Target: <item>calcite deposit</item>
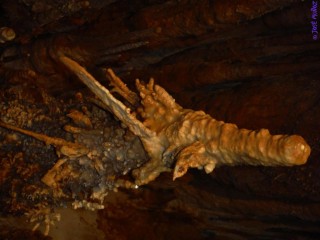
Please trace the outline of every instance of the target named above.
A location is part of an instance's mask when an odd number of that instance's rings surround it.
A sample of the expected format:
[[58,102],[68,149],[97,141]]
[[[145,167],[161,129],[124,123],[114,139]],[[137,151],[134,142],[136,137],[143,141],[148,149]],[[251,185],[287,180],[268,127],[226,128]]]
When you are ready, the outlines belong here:
[[[15,99],[16,93],[24,94],[26,86],[16,86],[0,92],[1,101],[0,108],[2,113],[0,125],[0,151],[1,163],[0,177],[2,214],[25,214],[34,225],[34,230],[43,224],[45,225],[44,233],[48,234],[51,225],[60,219],[53,209],[57,207],[69,206],[75,209],[82,208],[93,210],[104,208],[103,201],[108,192],[116,191],[118,187],[123,186],[128,188],[132,186],[128,180],[122,177],[135,168],[143,164],[147,159],[146,155],[140,140],[129,131],[121,126],[109,113],[84,99],[80,100],[76,98],[67,102],[45,99],[34,99],[30,96],[22,95],[20,99]],[[37,88],[32,92],[37,95]],[[11,92],[7,96],[5,92]],[[76,96],[82,96],[79,92]]]
[[[124,123],[135,135],[139,136],[150,159],[143,167],[134,170],[133,174],[137,185],[146,184],[156,178],[161,172],[169,170],[173,162],[176,162],[174,168],[173,179],[183,176],[189,168],[204,168],[207,173],[212,172],[215,167],[221,165],[235,165],[242,164],[272,166],[289,166],[305,164],[312,150],[302,137],[297,135],[271,135],[268,130],[264,129],[257,131],[253,131],[245,129],[240,129],[235,125],[216,120],[202,111],[196,111],[185,109],[178,105],[165,89],[155,84],[152,78],[147,85],[137,80],[136,84],[141,100],[141,105],[137,110],[144,122],[138,120],[128,107],[118,100],[104,87],[97,81],[82,67],[70,58],[63,56],[59,59],[82,80],[120,121]],[[108,69],[116,91],[131,103],[134,94]]]
[[[40,230],[56,239],[144,239],[319,239],[320,204],[319,119],[319,42],[314,40],[314,24],[310,24],[310,19],[314,18],[313,1],[270,0],[264,1],[186,0],[146,0],[78,0],[5,0],[0,2],[0,126],[0,239],[29,239],[25,229]],[[131,91],[135,77],[145,81],[151,76],[156,78],[147,84],[137,81],[138,91]],[[32,224],[21,224],[13,217],[25,215]],[[74,73],[78,74],[94,92],[95,96],[79,81]],[[89,229],[77,224],[77,217],[91,225]],[[106,235],[91,230],[97,223]],[[101,217],[90,222],[87,212]],[[67,64],[64,55],[77,62]],[[71,211],[80,208],[99,211]],[[308,163],[298,167],[285,167],[303,164],[308,159]],[[189,168],[200,168],[211,174]],[[109,89],[106,78],[112,82]],[[262,129],[252,131],[241,128]],[[78,231],[83,233],[84,238],[79,237]]]
[[[74,209],[81,208],[92,210],[104,208],[103,202],[109,191],[116,191],[118,187],[133,188],[146,184],[155,179],[163,172],[173,170],[173,180],[183,176],[189,168],[204,169],[206,173],[212,172],[216,166],[227,165],[232,166],[241,164],[271,166],[289,166],[305,164],[310,153],[310,147],[300,135],[272,135],[265,129],[254,131],[239,128],[234,124],[218,121],[202,111],[195,111],[181,107],[167,91],[158,85],[151,79],[148,84],[136,81],[139,96],[133,92],[109,68],[107,75],[115,91],[127,101],[132,110],[116,98],[76,62],[62,55],[60,61],[73,72],[91,89],[98,99],[88,98],[88,104],[81,93],[76,94],[78,107],[65,108],[69,105],[51,106],[50,114],[45,115],[35,106],[31,107],[18,102],[9,102],[9,106],[2,105],[2,112],[7,113],[1,118],[0,127],[14,132],[3,132],[7,143],[19,146],[28,143],[20,140],[19,133],[46,144],[43,148],[50,145],[54,147],[56,157],[45,164],[45,158],[30,165],[23,151],[13,156],[7,155],[8,161],[2,160],[1,182],[4,186],[11,181],[13,189],[24,188],[21,192],[7,197],[7,201],[14,200],[15,204],[9,204],[9,211],[22,211],[35,223],[34,230],[44,221],[46,227],[44,233],[48,234],[51,225],[61,218],[52,211],[53,205],[61,205],[71,202]],[[65,116],[60,116],[64,133],[61,137],[50,136],[27,129],[46,119],[48,125],[53,121],[52,116],[67,112]],[[114,123],[104,108],[111,112],[122,124]],[[13,181],[11,174],[15,170],[19,177]],[[133,179],[122,177],[132,172]],[[52,100],[47,99],[45,106],[49,105]],[[26,194],[30,202],[23,199]],[[16,169],[18,161],[20,168]],[[20,181],[27,181],[27,184]]]

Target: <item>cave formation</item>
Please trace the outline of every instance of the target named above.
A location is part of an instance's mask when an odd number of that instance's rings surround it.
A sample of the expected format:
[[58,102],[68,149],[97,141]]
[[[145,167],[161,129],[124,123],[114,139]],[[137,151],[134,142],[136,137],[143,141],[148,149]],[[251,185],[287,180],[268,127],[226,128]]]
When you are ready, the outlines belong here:
[[[167,0],[127,1],[123,0],[83,1],[26,0],[10,1],[0,2],[0,60],[0,104],[1,120],[17,127],[52,137],[42,141],[6,128],[0,127],[0,161],[1,209],[0,239],[22,239],[108,239],[316,239],[320,233],[319,136],[319,58],[320,47],[317,33],[318,1],[253,1]],[[71,58],[87,69],[102,85],[112,89],[106,69],[110,68],[133,90],[135,78],[148,82],[151,77],[174,97],[183,108],[203,111],[220,121],[237,124],[238,128],[255,129],[267,128],[273,134],[301,135],[311,147],[311,154],[306,164],[299,166],[221,166],[209,174],[195,169],[172,182],[172,172],[164,172],[156,179],[136,189],[132,185],[132,171],[146,162],[148,157],[140,140],[118,121],[72,72],[61,61],[61,55]],[[69,149],[59,148],[53,142],[53,138],[84,145],[95,150],[88,159]],[[134,109],[135,97],[123,99],[120,94],[113,94]],[[101,199],[105,202],[89,202],[89,198]],[[46,225],[50,225],[49,236],[44,236],[47,230]],[[85,208],[90,210],[75,210],[71,208]],[[62,191],[50,191],[61,187]]]

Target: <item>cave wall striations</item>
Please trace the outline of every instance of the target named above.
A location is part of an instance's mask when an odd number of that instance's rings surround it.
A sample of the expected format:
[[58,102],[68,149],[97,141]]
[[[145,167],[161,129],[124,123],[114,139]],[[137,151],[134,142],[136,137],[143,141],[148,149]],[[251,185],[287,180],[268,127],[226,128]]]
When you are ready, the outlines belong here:
[[[309,236],[311,240],[320,231],[314,226],[320,219],[320,151],[319,147],[320,111],[320,83],[319,79],[320,51],[319,40],[314,40],[312,21],[318,20],[312,9],[314,1],[269,0],[262,1],[240,0],[232,1],[212,0],[132,0],[75,1],[31,0],[11,1],[5,0],[0,3],[0,46],[1,120],[10,117],[13,125],[71,141],[77,138],[83,145],[89,139],[115,145],[126,137],[132,141],[123,151],[129,151],[134,143],[141,150],[128,162],[117,162],[111,170],[104,167],[97,170],[101,175],[106,174],[110,190],[115,187],[114,178],[132,170],[135,164],[142,165],[146,157],[140,142],[99,107],[85,87],[58,59],[63,55],[68,56],[86,68],[103,85],[108,86],[105,69],[111,67],[132,90],[136,77],[146,82],[151,77],[172,95],[181,106],[185,108],[204,111],[216,119],[237,124],[240,128],[255,129],[268,128],[272,134],[297,134],[303,136],[313,150],[306,165],[294,167],[220,167],[208,175],[194,171],[171,183],[171,174],[164,174],[153,183],[138,190],[127,190],[106,198],[106,209],[100,212],[100,227],[105,229],[106,237],[116,232],[120,238],[126,239],[128,233],[139,240],[139,231],[146,231],[152,240],[160,236],[188,236],[192,239],[216,236],[222,239],[244,239],[249,236],[263,236],[267,239],[272,239],[276,236],[286,238],[290,228],[296,236]],[[1,155],[1,204],[5,213],[23,213],[34,200],[39,204],[45,196],[49,197],[47,204],[55,204],[54,196],[47,192],[37,192],[37,198],[29,199],[36,187],[41,188],[41,177],[56,164],[57,158],[55,149],[31,138],[0,129]],[[75,110],[90,114],[93,127],[84,126],[80,120],[81,133],[63,131],[63,127],[71,123],[77,125],[67,114]],[[77,184],[70,184],[71,192],[86,191],[100,180],[93,177],[89,185],[79,189]],[[142,218],[141,222],[134,225],[136,230],[124,231],[120,223],[132,224],[133,218]],[[114,136],[103,137],[97,130],[104,124],[111,124],[104,132],[117,131]],[[84,165],[74,161],[66,171],[76,174]],[[93,172],[100,166],[88,164],[85,159],[85,168]],[[147,223],[156,216],[160,216],[155,225],[146,227]],[[235,221],[240,227],[236,233],[230,223]],[[282,225],[278,226],[265,219],[280,221]],[[176,228],[167,226],[169,221],[174,221]],[[22,190],[23,194],[16,197],[14,193]],[[250,223],[256,225],[255,231],[249,227]],[[83,182],[92,176],[82,176]],[[193,226],[193,230],[186,230],[186,226]],[[104,159],[102,164],[113,164]],[[255,216],[256,222],[247,216]],[[293,219],[299,219],[300,227]]]

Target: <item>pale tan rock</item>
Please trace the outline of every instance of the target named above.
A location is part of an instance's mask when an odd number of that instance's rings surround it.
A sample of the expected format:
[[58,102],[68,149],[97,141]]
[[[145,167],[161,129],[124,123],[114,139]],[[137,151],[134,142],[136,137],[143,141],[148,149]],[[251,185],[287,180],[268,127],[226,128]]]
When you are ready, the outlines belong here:
[[[236,125],[216,120],[202,111],[195,111],[183,108],[161,87],[155,84],[152,78],[146,86],[137,80],[136,84],[141,100],[141,106],[136,110],[145,121],[140,122],[123,103],[118,100],[103,86],[97,81],[82,67],[77,63],[69,58],[62,56],[59,60],[79,77],[83,83],[87,85],[115,116],[129,128],[135,135],[139,136],[150,159],[145,165],[132,171],[138,185],[146,184],[156,178],[161,172],[169,171],[172,163],[176,161],[173,175],[173,179],[183,176],[189,168],[204,168],[207,173],[213,172],[215,166],[224,165],[232,166],[240,164],[271,166],[289,166],[305,164],[312,150],[302,137],[295,135],[271,135],[268,130],[253,131],[245,129],[239,129]],[[117,91],[133,105],[137,104],[131,99],[135,99],[134,95],[109,68],[108,72],[112,82]]]

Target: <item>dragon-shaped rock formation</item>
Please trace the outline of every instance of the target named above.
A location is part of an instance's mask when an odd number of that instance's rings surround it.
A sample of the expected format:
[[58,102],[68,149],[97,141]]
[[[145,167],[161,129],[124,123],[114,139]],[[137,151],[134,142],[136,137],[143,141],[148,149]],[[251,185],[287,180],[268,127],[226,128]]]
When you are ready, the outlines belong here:
[[[136,85],[141,98],[140,106],[135,113],[131,113],[131,109],[118,100],[83,68],[78,63],[67,57],[61,56],[60,61],[79,77],[82,82],[96,95],[111,112],[137,136],[141,139],[144,147],[151,159],[141,167],[133,170],[136,185],[143,185],[155,179],[162,172],[170,170],[171,165],[175,162],[173,179],[183,176],[189,168],[204,168],[207,173],[212,172],[215,167],[221,165],[235,165],[242,164],[272,166],[289,166],[305,164],[312,150],[302,137],[297,135],[271,135],[268,130],[264,129],[253,131],[245,129],[239,129],[236,125],[216,120],[202,111],[195,111],[183,108],[177,104],[170,94],[161,87],[154,84],[154,79],[150,80],[148,84],[144,84],[137,80]],[[109,69],[108,74],[114,89],[132,105],[139,105],[138,98],[135,93],[131,92],[121,80]],[[136,112],[142,117],[143,122],[139,121],[136,117]]]
[[[188,168],[196,168],[203,169],[208,173],[212,172],[216,166],[225,165],[231,166],[241,164],[272,166],[290,166],[304,164],[307,160],[311,150],[309,146],[301,136],[295,135],[272,135],[265,129],[254,131],[239,128],[234,124],[218,121],[202,111],[195,111],[181,107],[166,90],[155,84],[152,78],[147,85],[136,80],[139,95],[129,90],[125,84],[114,73],[111,69],[107,70],[107,75],[115,92],[121,95],[130,108],[113,96],[110,91],[103,86],[75,61],[62,55],[59,60],[85,83],[99,99],[91,99],[94,105],[100,106],[99,111],[92,109],[90,113],[84,105],[81,111],[73,109],[67,116],[72,119],[73,125],[68,124],[63,127],[65,131],[73,136],[73,141],[58,137],[52,137],[21,128],[25,124],[17,123],[13,125],[8,123],[15,123],[9,113],[1,119],[0,126],[29,136],[54,147],[58,158],[43,171],[32,170],[28,175],[37,174],[36,178],[42,181],[31,182],[26,187],[36,190],[27,192],[31,197],[30,203],[32,207],[25,213],[35,225],[34,229],[38,228],[42,221],[46,224],[45,235],[49,232],[51,223],[58,220],[58,216],[49,210],[54,202],[72,201],[73,208],[100,209],[104,207],[103,202],[109,191],[116,191],[118,187],[133,188],[149,183],[158,177],[161,172],[170,171],[174,165],[173,179],[181,177],[187,172]],[[127,127],[122,127],[113,128],[104,122],[107,112],[101,109],[107,109]],[[8,167],[2,173],[2,184],[6,179],[13,166],[4,161],[2,165]],[[131,171],[135,179],[134,183],[122,177]],[[23,162],[23,152],[19,156],[19,161]],[[13,198],[19,203],[22,196]],[[116,138],[110,133],[115,132]],[[85,192],[84,197],[79,192]],[[15,140],[19,136],[12,136]]]

